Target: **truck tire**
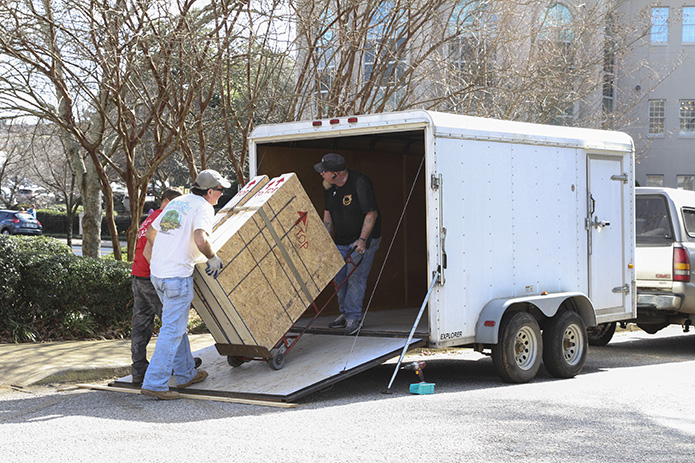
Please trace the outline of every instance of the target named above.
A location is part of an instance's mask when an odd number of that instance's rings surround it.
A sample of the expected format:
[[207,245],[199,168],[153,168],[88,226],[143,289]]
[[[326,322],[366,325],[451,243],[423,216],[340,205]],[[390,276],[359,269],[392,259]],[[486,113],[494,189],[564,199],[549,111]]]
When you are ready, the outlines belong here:
[[492,352],[493,363],[500,378],[504,381],[510,383],[527,383],[535,377],[540,367],[543,348],[543,341],[538,323],[534,317],[526,312],[517,312],[503,318],[500,328],[498,344],[493,347]]
[[587,352],[587,338],[585,325],[581,317],[574,311],[567,310],[558,313],[548,321],[543,332],[543,342],[544,346],[543,359],[546,370],[553,376],[559,378],[570,378],[576,376],[583,368]]
[[587,328],[588,344],[592,346],[604,346],[608,344],[612,338],[615,332],[617,323],[615,322],[606,323],[600,324],[595,327],[591,327]]

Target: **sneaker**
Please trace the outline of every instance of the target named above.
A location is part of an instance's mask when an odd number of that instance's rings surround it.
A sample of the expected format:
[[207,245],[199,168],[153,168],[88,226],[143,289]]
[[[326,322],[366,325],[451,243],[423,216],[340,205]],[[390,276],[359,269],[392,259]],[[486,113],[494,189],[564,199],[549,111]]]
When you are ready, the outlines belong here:
[[208,373],[204,370],[199,370],[194,378],[187,382],[182,384],[177,384],[176,388],[185,388],[192,385],[193,384],[201,382],[207,378],[208,377]]
[[202,365],[202,359],[198,357],[194,357],[194,368],[197,369]]
[[154,391],[145,389],[141,389],[140,393],[144,395],[154,397],[161,400],[174,400],[180,398],[179,392],[173,391]]
[[345,327],[346,323],[346,318],[344,314],[340,314],[336,319],[328,324],[329,329],[330,328],[340,328]]
[[346,320],[345,329],[345,335],[349,336],[352,335],[356,334],[359,330],[361,326],[361,319],[348,319]]

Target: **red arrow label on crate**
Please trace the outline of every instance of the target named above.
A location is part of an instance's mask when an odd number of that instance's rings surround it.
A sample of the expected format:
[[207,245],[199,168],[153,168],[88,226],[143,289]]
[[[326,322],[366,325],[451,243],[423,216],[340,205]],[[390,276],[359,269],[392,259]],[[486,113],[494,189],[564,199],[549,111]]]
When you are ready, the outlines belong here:
[[302,211],[298,211],[299,216],[300,216],[297,220],[294,225],[296,226],[297,225],[301,222],[306,226],[307,219],[308,213],[307,211],[301,212]]
[[301,248],[307,249],[309,245],[308,238],[305,231],[307,222],[308,211],[298,211],[299,217],[295,222],[294,226],[300,225],[295,235],[298,241],[300,249]]

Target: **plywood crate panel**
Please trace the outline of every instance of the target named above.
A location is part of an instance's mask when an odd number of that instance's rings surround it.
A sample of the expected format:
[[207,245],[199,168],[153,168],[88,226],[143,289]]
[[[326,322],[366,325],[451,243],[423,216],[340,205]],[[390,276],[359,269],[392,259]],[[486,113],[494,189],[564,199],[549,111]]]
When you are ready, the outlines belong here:
[[193,304],[215,339],[219,352],[225,355],[269,357],[271,350],[325,287],[329,284],[344,262],[302,186],[295,174],[289,173],[272,179],[254,194],[239,201],[231,209],[226,207],[217,214],[211,242],[214,250],[226,265],[216,281],[205,274],[206,264],[198,264],[195,273],[196,296]]

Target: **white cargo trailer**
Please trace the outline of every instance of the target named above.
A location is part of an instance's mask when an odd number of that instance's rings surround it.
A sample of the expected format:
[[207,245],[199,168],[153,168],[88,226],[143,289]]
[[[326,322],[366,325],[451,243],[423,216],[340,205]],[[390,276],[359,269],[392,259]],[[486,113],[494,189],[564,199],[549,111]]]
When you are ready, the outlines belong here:
[[[373,266],[365,302],[370,304],[360,336],[407,336],[421,306],[427,309],[415,334],[433,347],[468,346],[492,355],[495,368],[505,382],[527,382],[535,376],[542,360],[547,370],[556,377],[572,377],[582,369],[587,351],[586,327],[635,317],[633,146],[630,136],[616,132],[529,124],[417,110],[258,126],[250,137],[250,174],[275,176],[295,171],[318,211],[323,211],[321,179],[312,168],[327,152],[337,152],[346,157],[348,168],[363,172],[373,180],[382,214],[382,243]],[[320,322],[314,333],[331,334]],[[425,307],[423,301],[431,285],[433,289]]]

